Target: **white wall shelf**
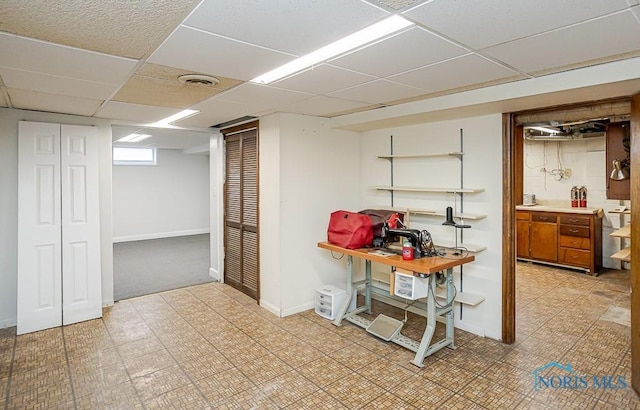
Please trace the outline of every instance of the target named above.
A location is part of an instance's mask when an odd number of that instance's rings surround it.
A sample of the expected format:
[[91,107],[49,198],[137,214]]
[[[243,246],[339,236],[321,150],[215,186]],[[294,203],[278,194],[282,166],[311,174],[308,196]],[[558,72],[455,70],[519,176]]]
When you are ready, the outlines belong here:
[[458,243],[456,248],[455,242],[451,242],[439,240],[434,243],[436,247],[444,248],[449,249],[467,249],[469,252],[474,253],[480,252],[487,249],[487,247],[483,245],[474,244],[465,242],[466,243]]
[[373,186],[372,189],[380,190],[395,191],[417,192],[434,193],[476,193],[483,192],[485,189],[475,188],[428,188],[410,187],[388,186]]
[[610,214],[618,214],[621,228],[617,229],[608,235],[615,238],[619,238],[620,242],[620,250],[611,255],[610,258],[621,261],[621,267],[623,268],[628,267],[624,265],[631,262],[631,246],[629,246],[629,241],[631,237],[631,223],[625,223],[625,216],[630,214],[630,210],[625,206],[621,206],[621,208],[609,211]]
[[[438,211],[425,209],[419,209],[403,207],[397,207],[375,206],[376,205],[365,208],[368,209],[376,209],[392,211],[408,214],[430,216],[443,217],[447,216],[445,212]],[[471,220],[478,220],[486,218],[486,215],[482,214],[464,213],[461,213],[454,215],[454,218],[466,219]]]
[[629,224],[615,231],[611,233],[610,232],[610,236],[615,237],[626,238],[630,238],[631,236],[631,224]]
[[622,260],[620,261],[629,262],[631,261],[631,248],[630,246],[628,247],[623,249],[617,252],[610,256],[613,259]]
[[451,156],[460,158],[465,154],[462,152],[449,152],[445,153],[421,154],[396,155],[382,155],[377,157],[380,159],[388,159],[386,160],[395,159],[418,159],[425,158],[446,157]]

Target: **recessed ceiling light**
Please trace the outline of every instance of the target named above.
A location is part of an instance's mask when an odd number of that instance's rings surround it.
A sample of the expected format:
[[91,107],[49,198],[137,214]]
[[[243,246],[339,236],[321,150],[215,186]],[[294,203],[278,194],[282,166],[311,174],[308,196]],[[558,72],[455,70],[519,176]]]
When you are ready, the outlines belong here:
[[178,81],[182,84],[190,85],[205,86],[214,86],[220,83],[220,81],[218,78],[206,75],[196,74],[186,74],[178,77]]
[[343,38],[339,40],[270,71],[251,80],[255,83],[267,84],[337,56],[372,42],[402,29],[413,25],[413,23],[399,16],[395,15]]
[[153,135],[145,134],[141,134],[133,133],[128,135],[117,140],[119,142],[132,142],[132,143],[141,141],[151,137]]
[[160,127],[168,125],[197,114],[200,112],[196,110],[187,109],[171,116],[165,118],[157,122],[152,124],[152,126],[158,126]]

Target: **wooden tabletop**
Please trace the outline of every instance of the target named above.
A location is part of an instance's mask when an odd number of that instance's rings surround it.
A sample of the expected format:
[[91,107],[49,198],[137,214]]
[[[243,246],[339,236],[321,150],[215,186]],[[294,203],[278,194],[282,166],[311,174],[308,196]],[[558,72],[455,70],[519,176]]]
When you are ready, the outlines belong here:
[[319,242],[318,247],[332,251],[379,263],[404,269],[418,273],[431,274],[450,268],[474,261],[475,257],[472,255],[457,257],[453,255],[447,255],[444,257],[423,257],[418,259],[408,260],[402,259],[401,255],[395,255],[387,257],[368,253],[374,250],[373,248],[367,248],[351,250],[334,245],[327,242]]

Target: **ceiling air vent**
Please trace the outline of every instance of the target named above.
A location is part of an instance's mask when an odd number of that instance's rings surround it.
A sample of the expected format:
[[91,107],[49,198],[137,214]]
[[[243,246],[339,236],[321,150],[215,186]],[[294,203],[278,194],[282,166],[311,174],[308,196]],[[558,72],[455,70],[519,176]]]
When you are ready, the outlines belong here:
[[202,86],[206,86],[209,87],[214,86],[220,83],[220,81],[218,78],[210,76],[197,74],[185,74],[187,75],[182,75],[178,77],[178,81],[182,84]]

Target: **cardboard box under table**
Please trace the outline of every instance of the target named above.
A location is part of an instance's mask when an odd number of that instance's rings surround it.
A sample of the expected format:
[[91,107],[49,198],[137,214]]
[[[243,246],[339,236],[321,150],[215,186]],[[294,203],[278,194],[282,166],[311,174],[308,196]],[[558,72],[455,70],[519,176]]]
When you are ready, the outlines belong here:
[[[400,255],[384,256],[371,253],[372,249],[362,249],[350,250],[325,242],[319,242],[318,247],[347,255],[346,299],[336,313],[333,324],[339,327],[344,319],[363,328],[384,340],[390,341],[417,353],[411,363],[419,367],[423,367],[424,358],[445,347],[455,348],[454,341],[454,322],[453,303],[454,299],[453,268],[474,261],[475,257],[471,255],[458,258],[428,257],[404,261]],[[402,322],[382,315],[372,321],[357,315],[364,312],[371,314],[371,293],[378,290],[371,286],[372,282],[371,261],[394,267],[402,276],[400,281],[393,279],[389,281],[393,286],[390,294],[384,297],[405,302],[426,296],[426,326],[421,340],[416,341],[401,334]],[[365,280],[353,283],[353,257],[365,260]],[[446,288],[444,303],[436,303],[436,277],[438,272],[444,272]],[[445,338],[431,344],[438,316],[443,318],[446,326]],[[350,306],[353,290],[364,285],[364,306]],[[396,289],[399,285],[403,289]]]

